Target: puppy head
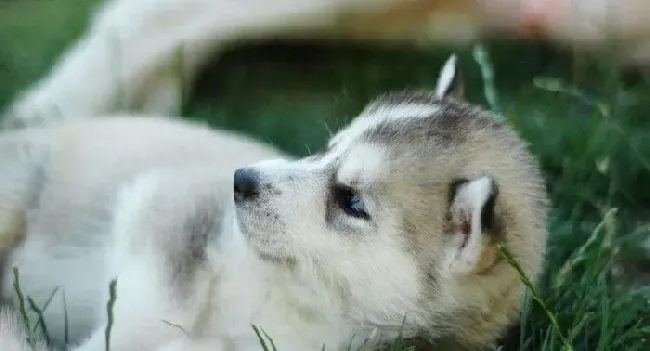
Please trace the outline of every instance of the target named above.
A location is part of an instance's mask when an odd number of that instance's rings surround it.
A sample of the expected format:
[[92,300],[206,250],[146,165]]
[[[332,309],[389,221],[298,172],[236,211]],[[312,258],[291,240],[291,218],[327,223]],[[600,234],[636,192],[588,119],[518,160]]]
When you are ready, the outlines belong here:
[[[500,299],[504,289],[514,285],[512,299],[518,300],[523,290],[515,270],[500,259],[495,245],[504,243],[521,259],[525,271],[533,276],[539,272],[544,252],[545,236],[545,198],[543,186],[534,161],[517,135],[487,112],[450,96],[463,96],[457,81],[456,57],[452,56],[443,67],[435,92],[404,92],[388,94],[369,104],[360,115],[330,140],[325,150],[318,154],[295,161],[266,161],[237,171],[235,175],[235,200],[239,225],[251,244],[263,258],[272,262],[287,262],[314,267],[338,285],[340,293],[350,302],[350,314],[374,325],[401,325],[407,313],[416,318],[411,323],[435,336],[440,336],[463,323],[459,316],[477,317],[473,312],[491,310],[490,299]],[[494,322],[501,326],[512,318],[512,304],[507,304],[508,316]]]

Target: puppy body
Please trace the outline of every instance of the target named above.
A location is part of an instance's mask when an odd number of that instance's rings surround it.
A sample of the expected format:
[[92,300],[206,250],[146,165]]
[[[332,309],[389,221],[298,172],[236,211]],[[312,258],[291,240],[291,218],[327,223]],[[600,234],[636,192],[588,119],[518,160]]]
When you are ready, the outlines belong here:
[[62,336],[63,290],[67,304],[71,337],[77,339],[88,332],[94,321],[102,312],[108,284],[102,274],[106,268],[106,248],[110,246],[110,236],[117,191],[120,185],[144,172],[160,168],[181,168],[191,164],[218,165],[218,179],[223,183],[219,189],[230,188],[233,170],[251,162],[280,155],[278,151],[244,137],[225,132],[211,131],[201,126],[183,123],[177,120],[125,116],[74,122],[55,127],[28,130],[1,135],[3,176],[1,189],[3,200],[3,223],[5,248],[9,240],[20,245],[13,253],[4,268],[4,297],[13,295],[11,266],[15,264],[21,267],[21,278],[26,290],[39,304],[43,304],[57,287],[60,289],[45,312],[52,334]]
[[[6,135],[13,145],[38,145],[26,154],[37,156],[20,172],[37,176],[12,177],[14,190],[17,179],[29,179],[22,188],[29,201],[23,246],[12,249],[9,261],[20,268],[23,292],[43,302],[57,285],[63,287],[73,339],[83,351],[104,349],[109,280],[117,278],[111,350],[260,350],[260,342],[250,325],[256,325],[269,335],[279,350],[346,350],[390,341],[400,335],[427,339],[445,350],[476,349],[490,345],[518,315],[524,288],[517,271],[499,256],[498,245],[507,245],[532,280],[541,272],[545,248],[545,191],[535,162],[517,135],[487,112],[449,97],[454,81],[454,57],[443,68],[436,92],[393,93],[373,101],[351,124],[335,135],[321,153],[297,160],[249,141],[163,119],[111,118],[64,123],[61,127],[29,130]],[[45,317],[52,335],[61,338],[64,318],[62,305],[47,308]],[[12,294],[9,280],[5,277],[4,297]],[[19,164],[13,156],[0,164]],[[149,138],[142,137],[142,130],[155,131]],[[21,209],[18,201],[8,208]]]

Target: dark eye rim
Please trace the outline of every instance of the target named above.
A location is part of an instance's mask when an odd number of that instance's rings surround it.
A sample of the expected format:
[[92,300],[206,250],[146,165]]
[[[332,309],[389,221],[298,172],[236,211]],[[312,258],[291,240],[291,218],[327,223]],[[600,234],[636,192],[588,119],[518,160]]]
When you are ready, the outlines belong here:
[[352,211],[349,205],[351,196],[361,196],[356,190],[349,186],[341,184],[337,184],[334,188],[334,193],[335,201],[338,207],[344,212],[348,215],[352,217],[365,220],[369,220],[370,216],[364,206],[364,210],[360,211]]

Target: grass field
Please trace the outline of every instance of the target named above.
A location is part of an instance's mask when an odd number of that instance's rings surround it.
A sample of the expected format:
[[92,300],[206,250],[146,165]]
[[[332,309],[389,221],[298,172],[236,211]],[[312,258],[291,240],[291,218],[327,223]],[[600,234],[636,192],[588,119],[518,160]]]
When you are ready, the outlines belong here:
[[[535,291],[547,307],[532,298],[525,303],[521,325],[513,327],[505,341],[504,350],[572,350],[597,351],[650,350],[650,260],[638,246],[650,229],[650,79],[637,76],[624,76],[611,61],[559,52],[539,44],[494,42],[487,45],[493,63],[495,103],[486,98],[480,69],[470,52],[463,52],[461,58],[466,67],[470,101],[487,105],[501,113],[517,128],[543,166],[553,207],[548,225],[550,234],[547,272]],[[343,46],[291,45],[276,43],[233,50],[204,72],[185,106],[185,116],[207,120],[216,127],[243,130],[299,156],[320,147],[328,134],[325,124],[332,128],[342,125],[375,95],[393,89],[433,87],[438,69],[449,52],[449,48],[432,48],[428,51]],[[8,102],[13,94],[46,72],[59,54],[83,29],[95,0],[0,0],[0,107]]]

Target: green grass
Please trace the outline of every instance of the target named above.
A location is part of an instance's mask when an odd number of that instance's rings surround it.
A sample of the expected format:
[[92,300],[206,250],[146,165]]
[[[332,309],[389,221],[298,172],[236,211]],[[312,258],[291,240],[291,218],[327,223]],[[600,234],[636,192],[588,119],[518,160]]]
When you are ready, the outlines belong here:
[[[463,52],[461,58],[466,67],[470,100],[497,109],[518,129],[542,164],[553,206],[548,224],[550,235],[546,273],[525,304],[520,325],[513,327],[504,341],[503,350],[547,351],[571,349],[589,351],[650,349],[650,258],[638,247],[639,240],[648,236],[650,225],[650,84],[649,78],[624,76],[614,63],[606,58],[580,56],[554,50],[541,44],[504,42],[490,42],[487,46],[494,68],[494,99],[487,100],[479,66],[475,63],[470,52]],[[365,48],[350,46],[274,43],[240,48],[227,54],[202,74],[184,108],[185,116],[209,121],[214,127],[243,130],[297,155],[303,155],[323,145],[330,129],[343,125],[370,99],[386,90],[412,88],[433,88],[437,72],[451,48],[434,47],[424,51],[389,48]],[[13,94],[46,72],[59,54],[83,29],[94,0],[0,0],[0,106],[9,101]]]

